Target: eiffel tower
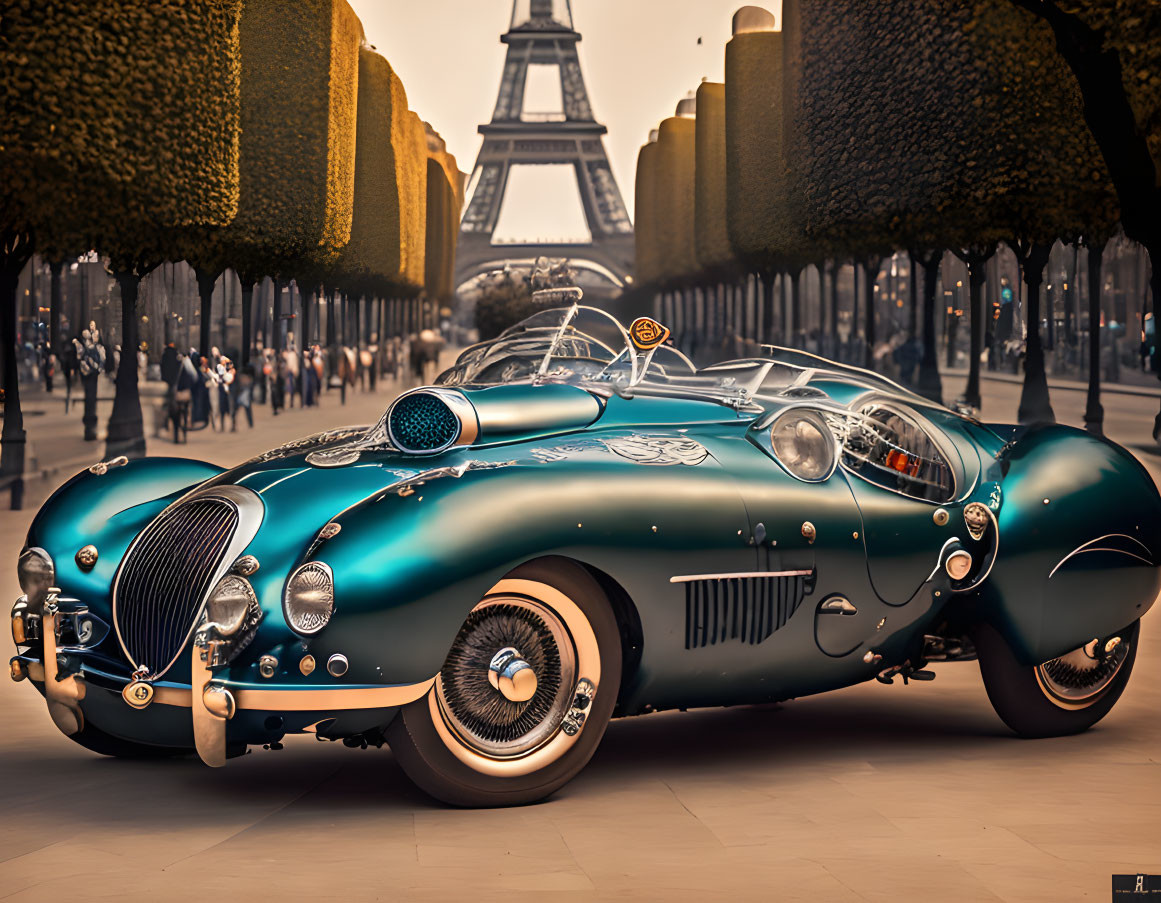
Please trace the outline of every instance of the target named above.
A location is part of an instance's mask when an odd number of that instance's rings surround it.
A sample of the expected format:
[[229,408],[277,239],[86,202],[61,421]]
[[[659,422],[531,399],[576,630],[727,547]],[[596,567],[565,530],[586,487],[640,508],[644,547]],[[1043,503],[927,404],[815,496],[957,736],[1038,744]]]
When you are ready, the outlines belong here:
[[[630,283],[634,257],[633,229],[608,160],[602,138],[607,130],[594,116],[581,71],[577,48],[581,36],[574,28],[569,0],[515,0],[509,31],[500,38],[508,47],[498,98],[491,121],[478,127],[484,138],[467,190],[470,196],[463,216],[457,251],[456,284],[466,292],[475,278],[508,265],[515,269],[530,267],[537,257],[568,258],[589,299],[613,299]],[[510,240],[495,233],[512,173],[527,165],[569,164],[574,170],[589,241],[559,241],[541,236],[522,236]],[[538,75],[559,73],[561,111],[548,113],[524,108],[529,72],[535,66]],[[552,205],[571,199],[546,197],[542,203]]]

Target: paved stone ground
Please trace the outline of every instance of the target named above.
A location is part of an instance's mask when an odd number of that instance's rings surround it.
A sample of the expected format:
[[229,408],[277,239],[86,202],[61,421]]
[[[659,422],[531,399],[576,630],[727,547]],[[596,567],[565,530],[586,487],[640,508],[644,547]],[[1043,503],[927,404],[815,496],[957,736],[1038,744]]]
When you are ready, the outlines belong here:
[[[572,899],[877,901],[1108,900],[1111,872],[1161,872],[1161,630],[1155,613],[1146,617],[1136,672],[1121,702],[1099,726],[1080,737],[1024,742],[1010,735],[992,712],[973,663],[936,665],[937,681],[907,687],[872,684],[781,705],[664,713],[614,722],[587,771],[548,802],[522,809],[464,812],[436,805],[410,786],[386,749],[359,751],[305,737],[290,738],[283,752],[256,751],[215,772],[192,760],[148,764],[99,758],[75,747],[53,728],[38,694],[26,685],[0,684],[0,813],[0,898],[13,901],[134,899],[147,900],[511,900],[516,893]],[[355,396],[343,411],[330,399],[319,411],[262,418],[256,430],[227,437],[197,433],[183,452],[228,464],[290,437],[334,425],[373,420],[388,398]],[[1147,434],[1157,399],[1107,396],[1109,434],[1135,445]],[[15,597],[14,558],[32,513],[0,513],[0,585]],[[998,420],[1014,415],[1019,387],[985,382],[985,415]],[[1079,423],[1084,393],[1060,391],[1053,398],[1062,421]],[[1161,457],[1140,453],[1157,479]]]

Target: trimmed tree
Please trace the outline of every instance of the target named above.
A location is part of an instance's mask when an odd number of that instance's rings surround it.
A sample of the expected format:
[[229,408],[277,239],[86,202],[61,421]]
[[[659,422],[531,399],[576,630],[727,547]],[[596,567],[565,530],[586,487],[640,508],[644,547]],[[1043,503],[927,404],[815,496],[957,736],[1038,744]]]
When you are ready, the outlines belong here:
[[[0,118],[0,203],[6,269],[20,263],[20,254],[34,243],[52,260],[95,248],[110,255],[123,293],[122,358],[107,453],[144,454],[136,365],[137,327],[135,279],[164,259],[177,259],[234,216],[238,201],[238,18],[242,0],[139,0],[41,3],[28,0],[5,3],[0,58],[4,116]],[[18,440],[19,415],[4,430]],[[5,322],[16,314],[8,298],[4,300]],[[5,452],[9,473],[18,466]],[[97,73],[116,73],[115,80]]]

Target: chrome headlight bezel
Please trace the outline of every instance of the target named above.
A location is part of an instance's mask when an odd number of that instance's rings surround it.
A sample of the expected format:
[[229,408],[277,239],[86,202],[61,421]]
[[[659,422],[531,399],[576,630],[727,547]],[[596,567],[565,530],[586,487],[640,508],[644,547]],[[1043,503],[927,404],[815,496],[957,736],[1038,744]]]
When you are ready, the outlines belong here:
[[47,551],[39,547],[26,547],[20,554],[17,567],[17,574],[20,587],[27,597],[31,608],[39,613],[49,589],[54,586],[56,581],[55,564]]
[[[814,483],[826,481],[834,472],[838,463],[838,444],[834,434],[821,413],[813,408],[801,407],[792,407],[779,414],[768,426],[769,443],[775,459],[785,471],[798,480]],[[808,469],[802,465],[802,455],[790,454],[796,444],[812,441],[808,435],[803,435],[804,428],[817,434],[819,445],[817,449],[819,466]]]
[[230,573],[220,579],[207,598],[194,637],[194,645],[210,651],[211,655],[208,660],[210,667],[217,667],[228,663],[236,658],[253,640],[262,617],[262,612],[255,592],[249,581],[241,575]]
[[317,560],[311,560],[299,565],[289,576],[283,593],[283,613],[287,626],[298,635],[306,637],[317,635],[331,622],[335,609],[334,582],[333,572],[329,565]]

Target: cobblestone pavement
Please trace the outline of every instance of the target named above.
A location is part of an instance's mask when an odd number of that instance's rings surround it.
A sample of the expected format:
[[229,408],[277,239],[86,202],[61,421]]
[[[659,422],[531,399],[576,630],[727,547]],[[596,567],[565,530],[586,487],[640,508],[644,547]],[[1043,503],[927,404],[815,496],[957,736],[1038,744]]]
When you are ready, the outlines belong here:
[[[515,810],[457,811],[434,804],[410,785],[386,750],[355,750],[292,736],[281,753],[259,749],[217,771],[190,760],[151,763],[102,759],[75,747],[52,727],[40,698],[27,684],[0,683],[0,786],[0,898],[7,900],[383,900],[512,899],[515,893],[579,899],[1051,901],[1109,899],[1111,872],[1161,872],[1161,629],[1155,613],[1146,617],[1135,674],[1121,702],[1099,726],[1078,737],[1025,742],[1010,735],[992,712],[973,663],[937,665],[934,683],[862,686],[779,705],[663,713],[614,722],[590,767],[547,803]],[[329,398],[320,410],[261,419],[254,431],[223,437],[198,433],[181,452],[228,464],[297,434],[376,417],[388,397],[354,396],[343,411]],[[1107,427],[1112,437],[1139,444],[1156,409],[1156,398],[1106,396]],[[32,512],[2,512],[0,582],[15,597],[14,559]],[[985,415],[991,420],[1013,416],[1020,387],[986,382]],[[1060,391],[1052,397],[1061,420],[1079,423],[1084,393]],[[1161,458],[1137,449],[1156,479]]]

